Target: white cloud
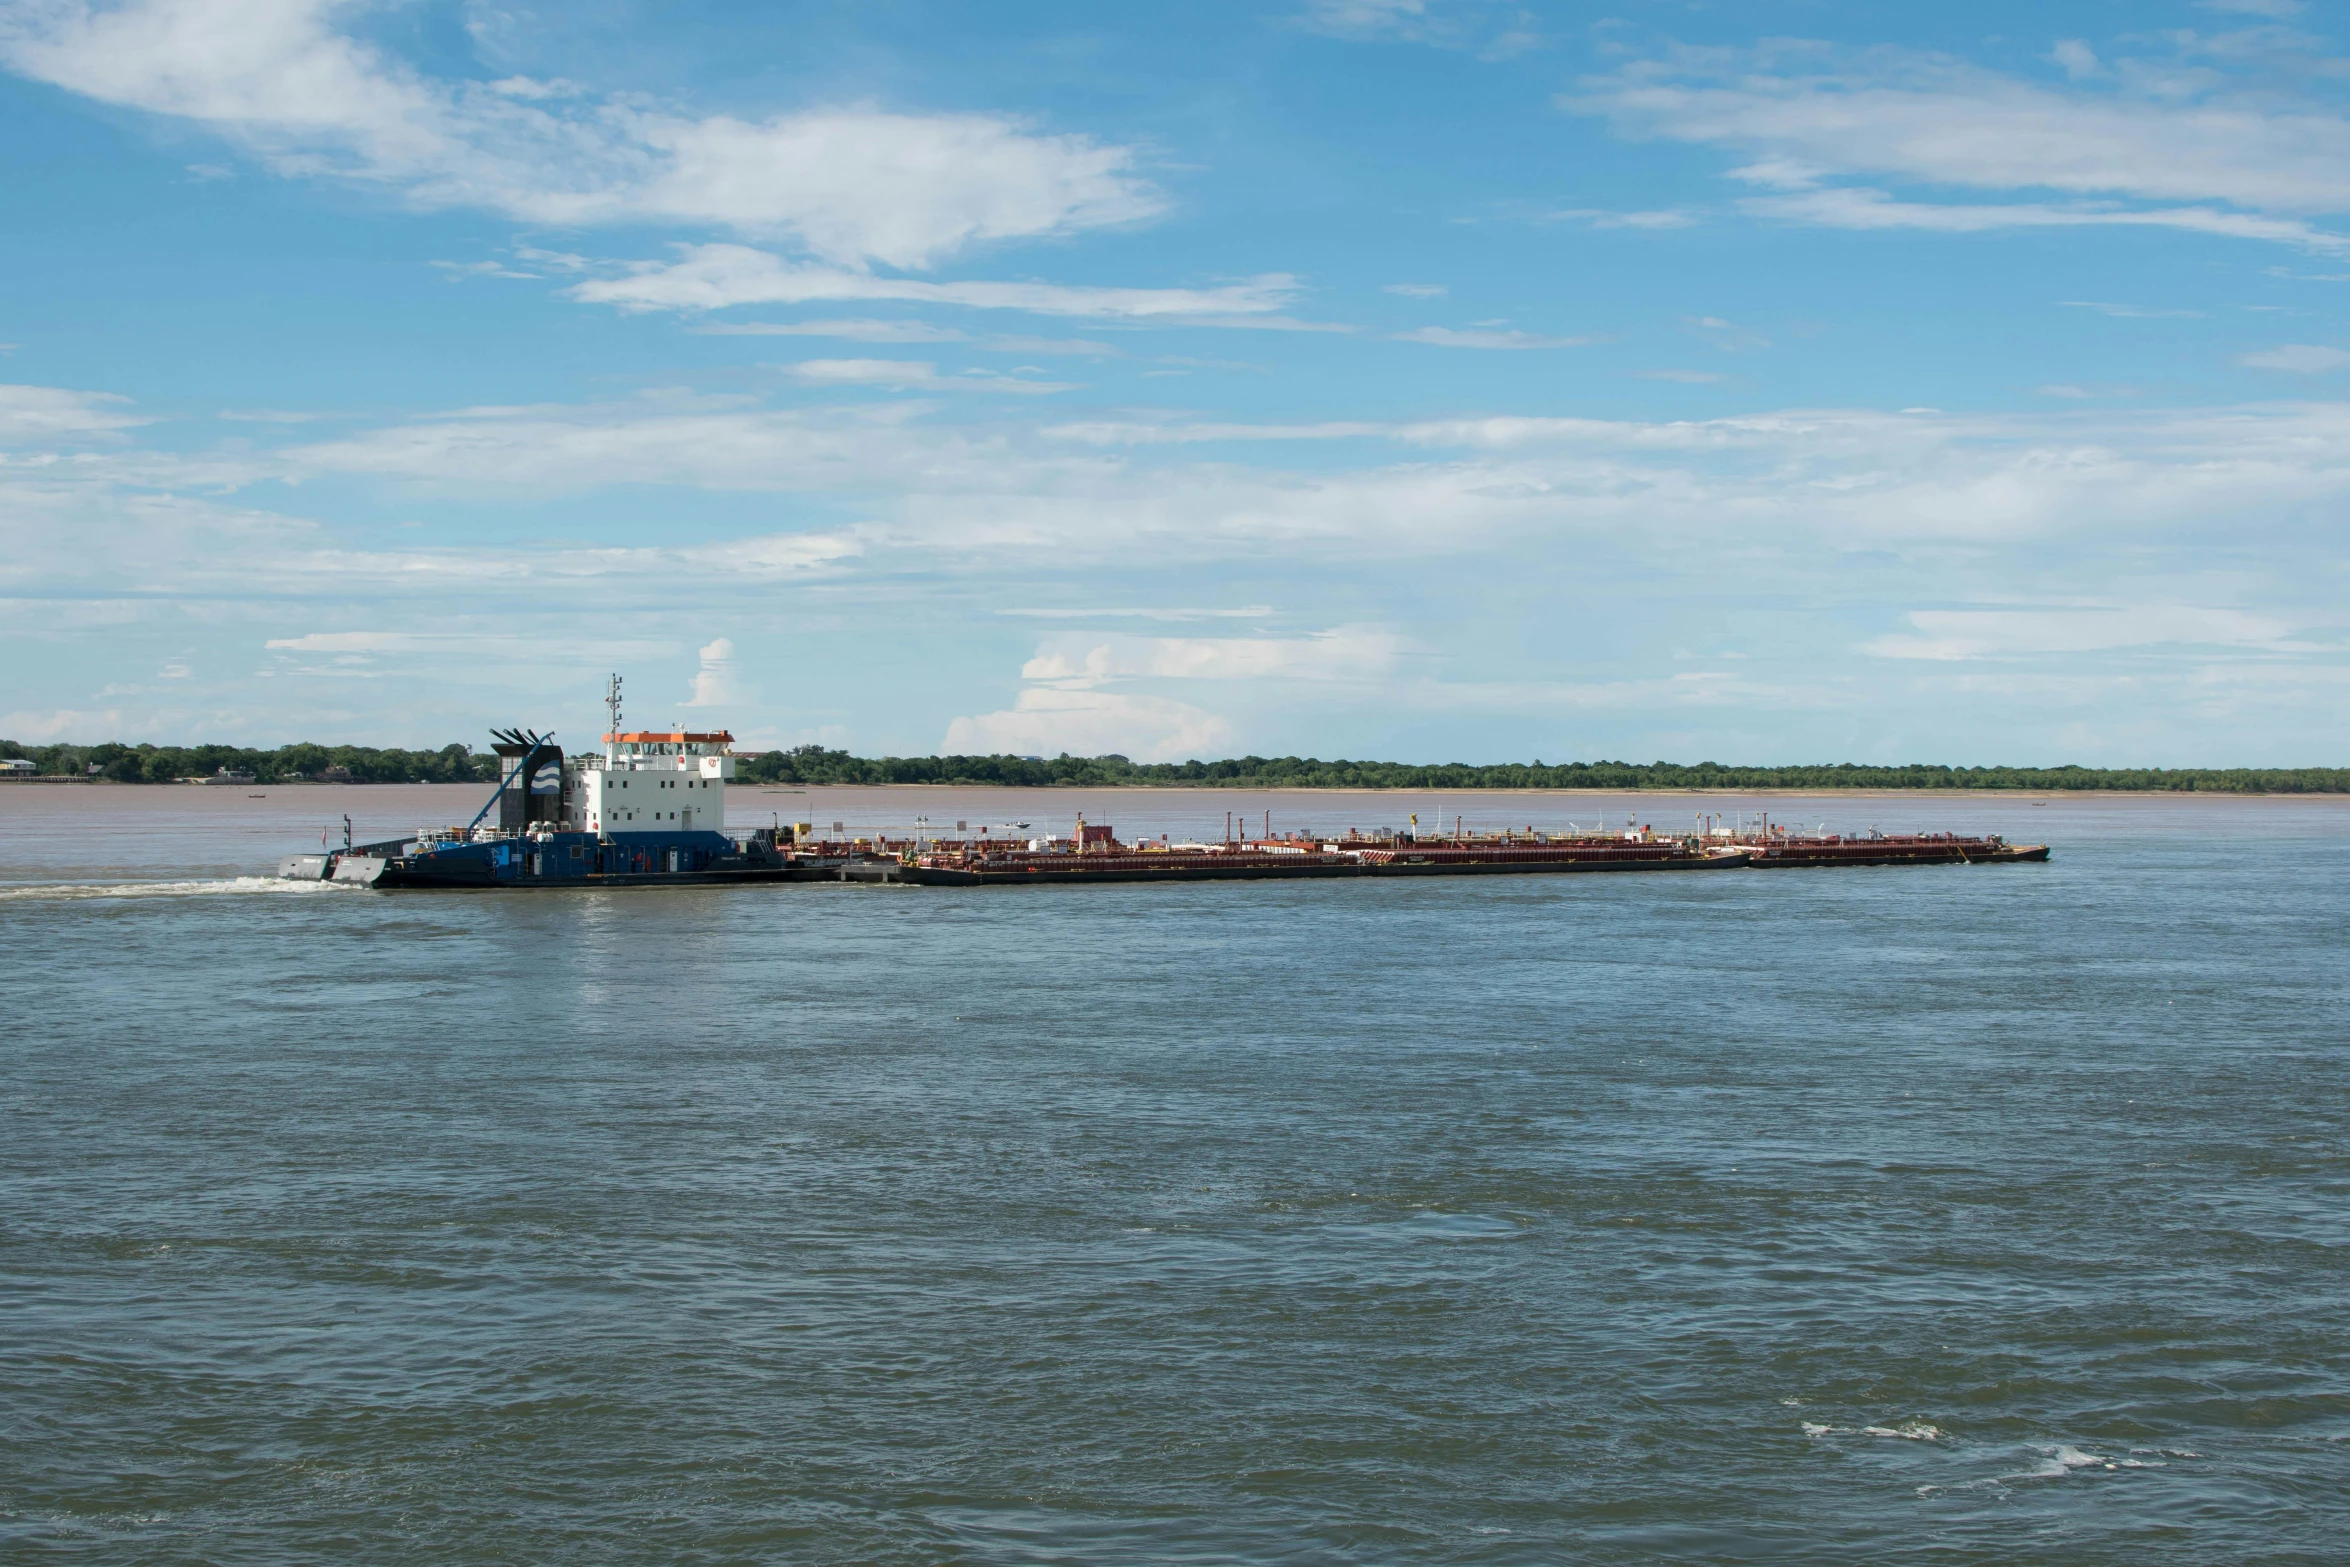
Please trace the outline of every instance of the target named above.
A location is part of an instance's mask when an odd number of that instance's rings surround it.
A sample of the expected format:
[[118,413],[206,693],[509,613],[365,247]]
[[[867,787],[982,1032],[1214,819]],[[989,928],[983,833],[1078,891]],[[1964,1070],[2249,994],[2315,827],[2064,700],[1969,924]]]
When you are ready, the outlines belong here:
[[710,323],[688,329],[698,335],[786,336],[815,336],[867,342],[907,343],[968,341],[968,334],[959,330],[910,319],[834,319],[789,323],[756,322],[746,323]]
[[1002,117],[978,114],[901,115],[863,107],[829,107],[758,119],[676,116],[629,98],[591,96],[563,84],[434,80],[334,27],[341,7],[328,0],[139,0],[104,10],[81,0],[33,0],[0,19],[0,58],[11,70],[109,104],[201,123],[286,175],[335,177],[396,188],[421,207],[479,207],[524,220],[568,225],[664,221],[781,237],[838,266],[928,267],[980,241],[1047,236],[1140,220],[1161,211],[1162,199],[1135,175],[1132,151],[1077,136],[1042,134]]
[[271,471],[295,477],[354,473],[430,486],[491,492],[523,487],[558,494],[605,485],[672,484],[719,490],[798,490],[867,484],[894,468],[907,474],[968,475],[970,443],[951,433],[919,439],[896,426],[902,415],[879,409],[866,418],[834,410],[771,410],[727,402],[652,400],[614,405],[563,405],[467,410],[406,424],[359,431],[341,439],[286,448],[249,468],[249,481]]
[[[0,466],[0,592],[117,599],[129,591],[188,599],[355,594],[482,603],[540,584],[628,580],[656,593],[826,578],[1002,574],[1018,562],[1251,561],[1374,572],[1379,561],[1452,556],[1541,560],[1594,541],[1674,559],[1715,542],[1764,538],[1798,554],[2063,546],[2139,552],[2210,535],[2220,517],[2234,551],[2350,504],[2350,404],[1984,416],[1813,409],[1680,422],[1502,417],[1299,425],[1092,423],[1028,431],[996,421],[966,426],[907,402],[775,411],[735,400],[667,398],[597,406],[476,410],[267,452],[203,458],[122,449],[66,464]],[[333,537],[305,521],[178,494],[330,475],[391,481],[416,497],[553,497],[600,489],[662,521],[659,533],[612,544],[554,534],[489,543],[382,532]],[[813,497],[790,511],[855,517],[795,531],[749,523],[733,538],[670,497],[640,498],[640,487]],[[1107,679],[1183,678],[1179,642],[1143,650],[1097,636],[1047,648],[1079,679],[1094,648],[1110,645]],[[1237,450],[1298,442],[1361,442],[1359,453],[1250,466]],[[1198,657],[1225,669],[1284,650],[1238,637]],[[1289,638],[1297,657],[1339,658],[1329,641]],[[1202,461],[1182,449],[1200,441],[1233,446]]]
[[1880,190],[1843,187],[1783,196],[1746,198],[1738,202],[1739,209],[1753,215],[1828,227],[1861,230],[1911,229],[1944,233],[1982,233],[2014,228],[2155,227],[2290,244],[2325,253],[2350,252],[2350,237],[2319,229],[2305,222],[2202,208],[2133,209],[2085,205],[2056,206],[2042,203],[1950,204],[1899,201]]
[[102,457],[87,453],[65,458],[45,452],[0,463],[0,592],[37,585],[56,602],[37,609],[21,605],[10,628],[23,634],[55,625],[76,625],[70,605],[101,603],[110,607],[91,626],[140,617],[140,602],[185,591],[207,596],[223,587],[255,593],[282,555],[314,545],[317,532],[307,523],[255,509],[231,507],[209,498],[167,493],[163,487],[184,481],[134,451]]
[[743,682],[734,644],[729,638],[720,637],[699,648],[699,668],[691,683],[691,696],[686,706],[698,708],[726,708],[746,705],[750,699]]
[[900,390],[989,392],[1037,395],[1072,390],[1075,384],[1024,380],[1018,377],[987,372],[967,372],[941,376],[932,363],[873,359],[830,359],[804,361],[782,367],[795,380],[814,386],[860,386]]
[[[0,558],[14,561],[15,574],[66,589],[85,584],[150,595],[261,596],[419,595],[437,600],[498,597],[544,585],[611,579],[650,585],[673,582],[698,593],[714,582],[766,585],[836,569],[866,552],[867,542],[853,529],[674,539],[659,545],[608,546],[558,541],[505,545],[455,543],[401,547],[337,546],[307,521],[261,512],[232,512],[184,498],[94,493],[53,497],[54,514],[75,519],[73,535],[54,543],[24,494],[1,495]],[[350,653],[427,649],[410,631],[321,632],[283,641],[284,651]]]
[[272,651],[372,654],[381,652],[412,651],[424,646],[439,646],[445,643],[445,637],[393,632],[336,632],[332,633],[309,633],[293,637],[268,639],[263,646]]
[[1383,292],[1416,299],[1429,299],[1443,297],[1449,292],[1448,285],[1423,283],[1397,283],[1382,286]]
[[56,709],[47,711],[20,710],[0,715],[0,735],[20,743],[28,741],[95,743],[120,738],[122,734],[122,714],[117,709],[95,710]]
[[577,273],[587,271],[593,265],[587,257],[576,253],[551,251],[518,243],[513,249],[513,254],[519,259],[544,271]]
[[892,300],[981,309],[1010,309],[1039,314],[1133,320],[1182,318],[1209,321],[1268,316],[1286,304],[1299,291],[1296,279],[1279,273],[1207,289],[1151,289],[1084,287],[1028,282],[936,283],[791,262],[769,252],[734,244],[680,246],[680,261],[638,263],[624,276],[589,280],[570,289],[572,298],[634,310],[716,310],[740,305]]
[[1596,340],[1588,337],[1548,337],[1508,328],[1460,330],[1430,326],[1392,334],[1395,340],[1441,346],[1488,350],[1554,349],[1586,346]]
[[1101,640],[1072,636],[1048,640],[1020,670],[1025,685],[1012,709],[953,720],[942,748],[947,752],[1006,751],[1022,754],[1119,752],[1145,761],[1211,754],[1231,741],[1230,724],[1202,708],[1167,696],[1112,689],[1137,680],[1331,684],[1381,681],[1395,668],[1400,640],[1377,627],[1342,627],[1308,636],[1197,638],[1116,636]]
[[2238,362],[2248,367],[2300,374],[2322,374],[2350,365],[2350,353],[2332,346],[2294,344],[2240,355]]
[[[991,351],[1042,356],[1119,357],[1121,350],[1105,342],[1080,338],[1052,338],[1012,334],[991,334],[979,340],[979,347]],[[1254,369],[1248,365],[1228,366],[1223,368]]]
[[[266,450],[187,455],[121,441],[53,462],[41,451],[0,465],[0,606],[15,638],[78,636],[104,667],[69,687],[23,689],[20,709],[183,700],[187,715],[132,712],[140,736],[204,728],[212,711],[313,712],[276,693],[347,670],[520,669],[590,685],[614,592],[669,659],[727,630],[741,670],[792,657],[773,638],[777,583],[819,582],[809,633],[874,647],[914,616],[951,637],[1004,606],[1044,606],[1026,679],[997,700],[905,709],[916,730],[865,744],[927,744],[965,712],[951,748],[1218,755],[1244,720],[1394,733],[1399,704],[1503,713],[1852,711],[1895,694],[1929,738],[1945,712],[2003,711],[1999,680],[2126,675],[2143,686],[2027,699],[2096,711],[2171,702],[2164,725],[2254,722],[2176,715],[2192,669],[2339,662],[2342,613],[2326,594],[2331,518],[2350,505],[2350,405],[2313,403],[2149,412],[2092,408],[1985,415],[1794,409],[1705,421],[1486,417],[1293,425],[1090,424],[1069,438],[935,404],[769,410],[750,400],[670,395],[604,404],[471,411]],[[397,481],[387,514],[426,518],[427,533],[234,510],[207,492],[240,484],[285,505],[270,476]],[[1691,603],[1674,584],[1741,595],[1757,661],[1801,659],[1830,695],[1786,695],[1807,677],[1751,664],[1743,686],[1704,661],[1664,665],[1671,646],[1711,647],[1704,630],[1655,630]],[[1391,601],[1446,642],[1424,652],[1360,624],[1312,635],[1273,627],[1361,620]],[[1538,585],[1569,616],[1532,652],[1513,639],[1512,594]],[[1853,662],[1886,604],[1936,604],[1870,650],[1895,663]],[[223,693],[266,636],[271,700]],[[94,693],[184,657],[195,673],[118,698]],[[2062,583],[2075,602],[2042,609],[2001,601],[2021,582]],[[531,504],[590,486],[610,491],[591,508]],[[1707,678],[1654,682],[1653,702],[1622,695],[1659,668]],[[1080,598],[1084,583],[1127,582],[1132,600]],[[479,497],[498,501],[499,535],[478,537]],[[1279,582],[1280,618],[1240,601]],[[2242,682],[2215,681],[2202,701],[2225,710]],[[810,700],[794,685],[765,693],[773,704]]]
[[865,543],[853,532],[805,532],[771,534],[677,545],[664,550],[602,551],[580,557],[582,565],[607,566],[614,571],[654,569],[672,560],[689,569],[724,574],[744,581],[767,582],[801,575],[847,562],[865,553]]
[[1268,539],[1341,531],[1362,544],[1441,540],[1445,549],[1489,548],[1495,535],[1530,528],[1549,536],[1636,523],[1654,539],[1737,535],[1759,526],[1811,538],[1988,540],[2108,529],[2198,528],[2215,515],[2241,519],[2350,496],[2350,405],[2325,404],[2269,409],[1985,417],[1822,409],[1663,423],[1518,417],[1435,420],[1386,425],[1096,424],[1061,428],[1091,446],[1364,438],[1466,454],[1461,459],[1290,480],[1243,503],[1215,469],[1201,469],[1197,494],[1226,496],[1231,526],[1245,519]]
[[2300,14],[2306,8],[2303,0],[2196,0],[2200,8],[2216,12],[2254,15],[2275,20],[2284,20]]
[[1123,754],[1140,761],[1166,761],[1223,755],[1231,748],[1232,727],[1226,720],[1189,704],[1163,697],[1090,689],[1031,686],[1021,691],[1011,709],[952,719],[940,748],[945,754]]
[[1015,607],[995,610],[998,616],[1044,619],[1077,619],[1092,620],[1129,618],[1162,621],[1184,621],[1206,619],[1259,619],[1271,616],[1276,611],[1269,605],[1252,605],[1236,608],[1174,607]]
[[1735,353],[1771,348],[1771,341],[1755,331],[1719,317],[1684,317],[1684,327],[1720,352]]
[[2078,80],[2099,75],[2103,69],[2095,53],[2085,41],[2073,39],[2059,41],[2052,49],[2050,57],[2071,79]]
[[872,259],[903,267],[927,267],[977,241],[1037,237],[1136,221],[1158,214],[1163,204],[1131,177],[1132,153],[1072,136],[1038,136],[999,118],[980,115],[909,116],[835,109],[750,123],[723,117],[692,121],[641,117],[633,124],[645,144],[668,157],[662,176],[635,192],[615,192],[611,201],[626,217],[721,223],[750,232],[791,232],[810,252],[838,263]]
[[1417,37],[1427,16],[1427,0],[1307,0],[1300,20],[1310,28],[1340,36],[1366,37],[1387,34]]
[[2089,309],[2111,317],[2126,319],[2171,319],[2202,318],[2205,312],[2190,309],[2151,307],[2122,303],[2075,300],[2057,301],[2065,307]]
[[[743,539],[686,542],[657,547],[592,547],[505,548],[458,545],[410,548],[311,548],[244,560],[236,572],[246,591],[322,595],[338,592],[422,596],[445,602],[457,599],[494,600],[541,585],[571,585],[600,580],[640,584],[666,580],[689,586],[714,582],[766,584],[808,576],[857,557],[865,548],[857,538],[836,534],[778,534]],[[224,561],[211,573],[190,572],[177,578],[183,591],[201,583],[216,592],[236,586]],[[305,651],[392,651],[393,643],[338,648],[323,642]]]
[[363,665],[377,658],[493,660],[511,664],[549,655],[591,661],[610,658],[667,656],[677,651],[675,644],[656,640],[595,634],[567,638],[534,632],[464,630],[460,631],[362,631],[320,632],[266,639],[263,648],[269,652],[332,655],[339,667]]
[[1879,174],[1981,189],[2042,189],[2159,201],[2220,201],[2249,208],[2311,213],[2350,210],[2350,122],[2319,108],[2056,90],[1941,58],[1881,49],[1851,56],[1795,45],[1784,55],[1747,58],[1692,52],[1679,63],[1646,63],[1586,84],[1564,107],[1611,116],[1622,128],[1850,173]]
[[1578,221],[1596,229],[1670,230],[1692,226],[1700,220],[1694,215],[1678,209],[1621,211],[1577,208],[1560,210],[1550,215],[1555,219]]
[[1919,611],[1907,617],[1922,636],[1887,636],[1865,645],[1862,651],[1886,658],[1947,661],[2106,651],[2162,645],[2210,645],[2246,648],[2276,648],[2283,644],[2291,628],[2273,617],[2238,610],[2179,605]]
[[1473,49],[1481,60],[1508,59],[1540,46],[1544,39],[1528,25],[1536,19],[1533,12],[1516,4],[1465,3],[1461,0],[1306,0],[1294,23],[1308,31],[1359,41],[1396,41],[1458,49]]
[[973,343],[982,350],[1032,355],[1108,358],[1120,356],[1120,350],[1108,343],[1081,338],[1061,338],[1014,334],[989,334],[978,338],[964,331],[917,320],[852,318],[790,323],[706,323],[686,329],[694,335],[731,336],[807,336],[886,344]]
[[[2062,87],[2006,76],[1953,60],[1890,49],[1847,51],[1816,44],[1778,44],[1748,53],[1692,49],[1588,80],[1560,106],[1609,118],[1621,132],[1720,147],[1748,159],[1735,176],[1788,193],[1741,203],[1750,213],[1836,227],[1978,232],[2017,227],[2149,225],[2340,251],[2350,240],[2299,219],[2350,210],[2350,120],[2322,103],[2278,97],[2268,82],[2138,60],[2119,61],[2118,87],[2085,44],[2060,44],[2055,57],[2073,76],[2099,81]],[[1824,185],[1851,176],[1984,191],[2058,193],[2073,200],[1969,204],[1897,199],[1882,190]]]
[[130,400],[113,394],[83,392],[28,385],[0,385],[0,446],[85,441],[110,437],[152,421],[126,411]]
[[1194,444],[1224,440],[1257,441],[1316,440],[1392,436],[1395,426],[1371,421],[1327,421],[1308,424],[1269,425],[1226,422],[1151,423],[1092,421],[1046,427],[1039,433],[1047,438],[1100,446],[1171,444]]
[[452,282],[460,282],[468,278],[487,277],[521,280],[535,280],[539,274],[513,269],[494,261],[464,263],[436,259],[427,264],[441,271]]
[[1386,674],[1395,665],[1400,644],[1394,634],[1372,627],[1344,627],[1304,637],[1176,638],[1118,637],[1103,641],[1064,638],[1043,645],[1021,670],[1023,680],[1082,686],[1128,679],[1361,681]]

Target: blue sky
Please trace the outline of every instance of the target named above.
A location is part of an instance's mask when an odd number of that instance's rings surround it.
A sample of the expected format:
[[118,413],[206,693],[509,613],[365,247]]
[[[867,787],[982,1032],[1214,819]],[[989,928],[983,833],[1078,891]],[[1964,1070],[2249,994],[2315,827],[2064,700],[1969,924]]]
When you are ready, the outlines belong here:
[[443,744],[509,721],[591,736],[602,675],[624,672],[634,720],[728,725],[753,743],[1174,757],[1266,752],[1389,758],[2328,764],[2350,763],[2343,518],[2350,480],[2350,27],[2293,0],[1894,7],[1837,3],[1524,6],[1461,0],[1274,0],[1258,5],[329,4],[316,0],[1,0],[0,736]]

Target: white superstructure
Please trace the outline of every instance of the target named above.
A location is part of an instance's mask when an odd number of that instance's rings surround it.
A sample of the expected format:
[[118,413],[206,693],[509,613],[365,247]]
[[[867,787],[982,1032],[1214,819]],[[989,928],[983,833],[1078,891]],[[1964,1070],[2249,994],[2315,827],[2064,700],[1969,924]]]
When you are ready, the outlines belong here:
[[638,731],[606,733],[604,756],[572,758],[572,787],[566,791],[566,827],[607,836],[650,832],[722,831],[725,824],[725,787],[736,771],[729,732]]

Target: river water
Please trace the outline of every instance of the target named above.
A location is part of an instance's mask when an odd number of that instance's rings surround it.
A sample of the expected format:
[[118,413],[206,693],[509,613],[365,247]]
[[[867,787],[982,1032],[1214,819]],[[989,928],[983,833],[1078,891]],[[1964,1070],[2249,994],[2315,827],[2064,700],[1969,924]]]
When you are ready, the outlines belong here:
[[2046,866],[980,890],[823,886],[521,894],[379,894],[262,879],[348,809],[361,839],[470,815],[480,790],[1,787],[0,1554],[14,1560],[279,1563],[922,1563],[2341,1562],[2350,1526],[2350,801],[1884,796],[1817,800],[738,789],[736,821],[1111,823],[1127,834],[1220,832],[1225,814],[1340,830],[1457,814],[1489,827],[1770,808],[1779,820],[1997,831],[2057,848]]

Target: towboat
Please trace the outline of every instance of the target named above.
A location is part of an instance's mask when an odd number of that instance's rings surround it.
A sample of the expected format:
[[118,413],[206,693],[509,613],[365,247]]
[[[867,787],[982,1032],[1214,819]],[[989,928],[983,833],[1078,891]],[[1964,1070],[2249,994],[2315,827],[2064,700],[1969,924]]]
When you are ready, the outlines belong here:
[[800,853],[791,826],[735,832],[726,829],[726,791],[736,769],[728,731],[622,730],[617,676],[606,693],[612,727],[602,737],[602,754],[567,758],[552,736],[518,728],[493,732],[500,776],[497,789],[469,823],[418,830],[402,839],[352,843],[347,816],[342,849],[285,857],[278,875],[382,889],[538,889],[834,879],[837,865],[826,856]]

